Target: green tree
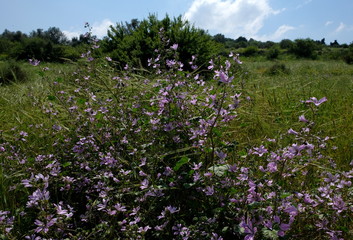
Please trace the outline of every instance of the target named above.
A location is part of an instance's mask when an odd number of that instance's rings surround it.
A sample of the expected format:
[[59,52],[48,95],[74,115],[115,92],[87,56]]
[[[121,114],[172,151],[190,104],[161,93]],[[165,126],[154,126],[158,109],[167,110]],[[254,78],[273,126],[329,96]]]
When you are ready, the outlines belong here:
[[217,34],[213,36],[213,39],[217,42],[224,44],[226,41],[227,40],[223,34]]
[[[108,37],[104,39],[102,46],[104,51],[110,54],[113,59],[119,62],[121,67],[127,63],[136,66],[147,67],[149,58],[157,55],[155,49],[166,49],[177,42],[178,48],[179,60],[184,63],[185,69],[189,68],[189,62],[192,56],[197,56],[197,63],[200,67],[203,63],[207,63],[212,56],[218,53],[219,46],[206,31],[193,27],[188,21],[184,21],[181,16],[172,19],[167,15],[163,20],[158,20],[157,15],[150,15],[148,18],[141,21],[134,19],[129,23],[120,23],[115,26],[112,26],[108,32]],[[165,44],[169,40],[169,47]]]
[[270,60],[277,59],[280,53],[280,49],[279,49],[278,45],[274,45],[267,51],[266,56],[266,58]]
[[281,49],[290,49],[292,48],[294,44],[292,40],[288,39],[283,39],[279,44]]
[[303,58],[310,58],[314,59],[317,57],[317,53],[316,51],[321,49],[321,44],[319,47],[319,44],[315,43],[315,41],[311,39],[296,39],[294,43],[290,49],[290,52],[294,54],[298,57]]

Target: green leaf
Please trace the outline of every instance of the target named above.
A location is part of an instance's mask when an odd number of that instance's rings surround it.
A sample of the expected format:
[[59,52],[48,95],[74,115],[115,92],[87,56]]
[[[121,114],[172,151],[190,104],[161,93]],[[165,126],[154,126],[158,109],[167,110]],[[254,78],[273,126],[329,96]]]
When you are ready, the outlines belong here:
[[181,158],[176,164],[173,169],[174,171],[178,171],[181,167],[190,161],[190,158],[189,158],[185,156]]
[[67,167],[71,165],[71,162],[66,162],[62,164],[63,167]]
[[48,95],[48,100],[53,101],[57,98],[56,97],[51,95]]
[[77,103],[83,105],[86,103],[86,99],[85,99],[82,98],[78,99]]
[[222,131],[220,129],[214,128],[213,127],[212,131],[217,137],[221,137],[222,135]]
[[223,176],[228,170],[231,167],[227,164],[225,165],[213,166],[208,169],[208,170],[213,171],[214,171],[215,175],[219,176]]
[[292,195],[290,194],[292,193],[285,193],[287,192],[283,193],[279,196],[283,199],[286,198]]

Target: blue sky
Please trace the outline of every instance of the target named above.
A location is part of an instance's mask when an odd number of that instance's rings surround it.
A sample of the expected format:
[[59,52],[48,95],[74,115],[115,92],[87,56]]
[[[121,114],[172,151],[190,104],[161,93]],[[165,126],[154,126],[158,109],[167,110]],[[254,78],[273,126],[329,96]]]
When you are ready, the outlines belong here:
[[129,21],[134,18],[141,20],[145,18],[151,13],[157,14],[160,19],[166,15],[173,16],[182,15],[197,27],[203,28],[213,35],[221,32],[227,37],[235,39],[241,36],[263,41],[271,40],[277,42],[284,39],[310,38],[316,40],[326,39],[326,44],[336,40],[340,43],[353,43],[353,0],[347,0],[214,0],[96,0],[0,0],[1,5],[0,24],[0,34],[6,29],[13,31],[20,31],[28,33],[39,28],[46,30],[50,27],[58,27],[70,37],[84,33],[84,23],[89,22],[93,28],[93,33],[100,37],[105,36],[109,25],[114,25],[118,22]]

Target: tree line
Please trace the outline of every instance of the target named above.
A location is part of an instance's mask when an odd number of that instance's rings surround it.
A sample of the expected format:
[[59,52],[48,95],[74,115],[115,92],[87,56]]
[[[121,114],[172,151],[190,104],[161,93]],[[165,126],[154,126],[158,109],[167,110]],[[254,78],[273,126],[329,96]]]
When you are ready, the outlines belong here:
[[[315,59],[322,58],[336,60],[342,59],[349,63],[353,63],[353,44],[339,44],[336,40],[327,44],[324,38],[320,40],[304,39],[297,39],[293,41],[289,39],[284,39],[279,42],[267,41],[263,42],[241,36],[235,39],[227,38],[222,34],[210,35],[207,31],[195,27],[187,21],[183,20],[181,16],[171,19],[167,14],[163,19],[159,20],[156,15],[151,15],[142,20],[133,19],[129,22],[122,22],[110,27],[106,36],[99,42],[100,48],[95,52],[96,56],[109,56],[121,66],[130,65],[144,67],[148,65],[148,60],[159,55],[156,49],[166,50],[174,44],[178,43],[178,59],[187,67],[192,56],[196,56],[196,64],[200,66],[207,63],[207,60],[215,56],[227,54],[231,51],[237,52],[246,57],[264,56],[268,59],[276,59],[284,56]],[[58,27],[51,27],[46,30],[38,29],[26,34],[19,31],[12,32],[6,29],[0,36],[0,60],[26,60],[32,58],[49,62],[62,62],[66,60],[77,61],[88,46],[90,40],[84,35],[68,39]]]

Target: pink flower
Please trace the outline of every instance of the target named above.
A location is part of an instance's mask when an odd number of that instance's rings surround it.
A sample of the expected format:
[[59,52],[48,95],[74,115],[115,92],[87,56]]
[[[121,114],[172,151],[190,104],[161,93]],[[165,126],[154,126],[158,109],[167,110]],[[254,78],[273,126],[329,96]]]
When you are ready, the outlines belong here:
[[170,48],[176,51],[178,47],[178,44],[173,44]]
[[327,99],[328,98],[324,97],[319,100],[318,101],[316,97],[311,97],[310,99],[305,101],[305,103],[314,103],[315,106],[318,106],[322,104],[322,103],[327,101]]
[[221,71],[218,73],[218,74],[220,78],[220,82],[227,83],[229,83],[234,79],[234,75],[233,77],[228,77],[227,74]]
[[29,63],[34,66],[38,66],[40,62],[39,60],[33,59],[29,59]]

